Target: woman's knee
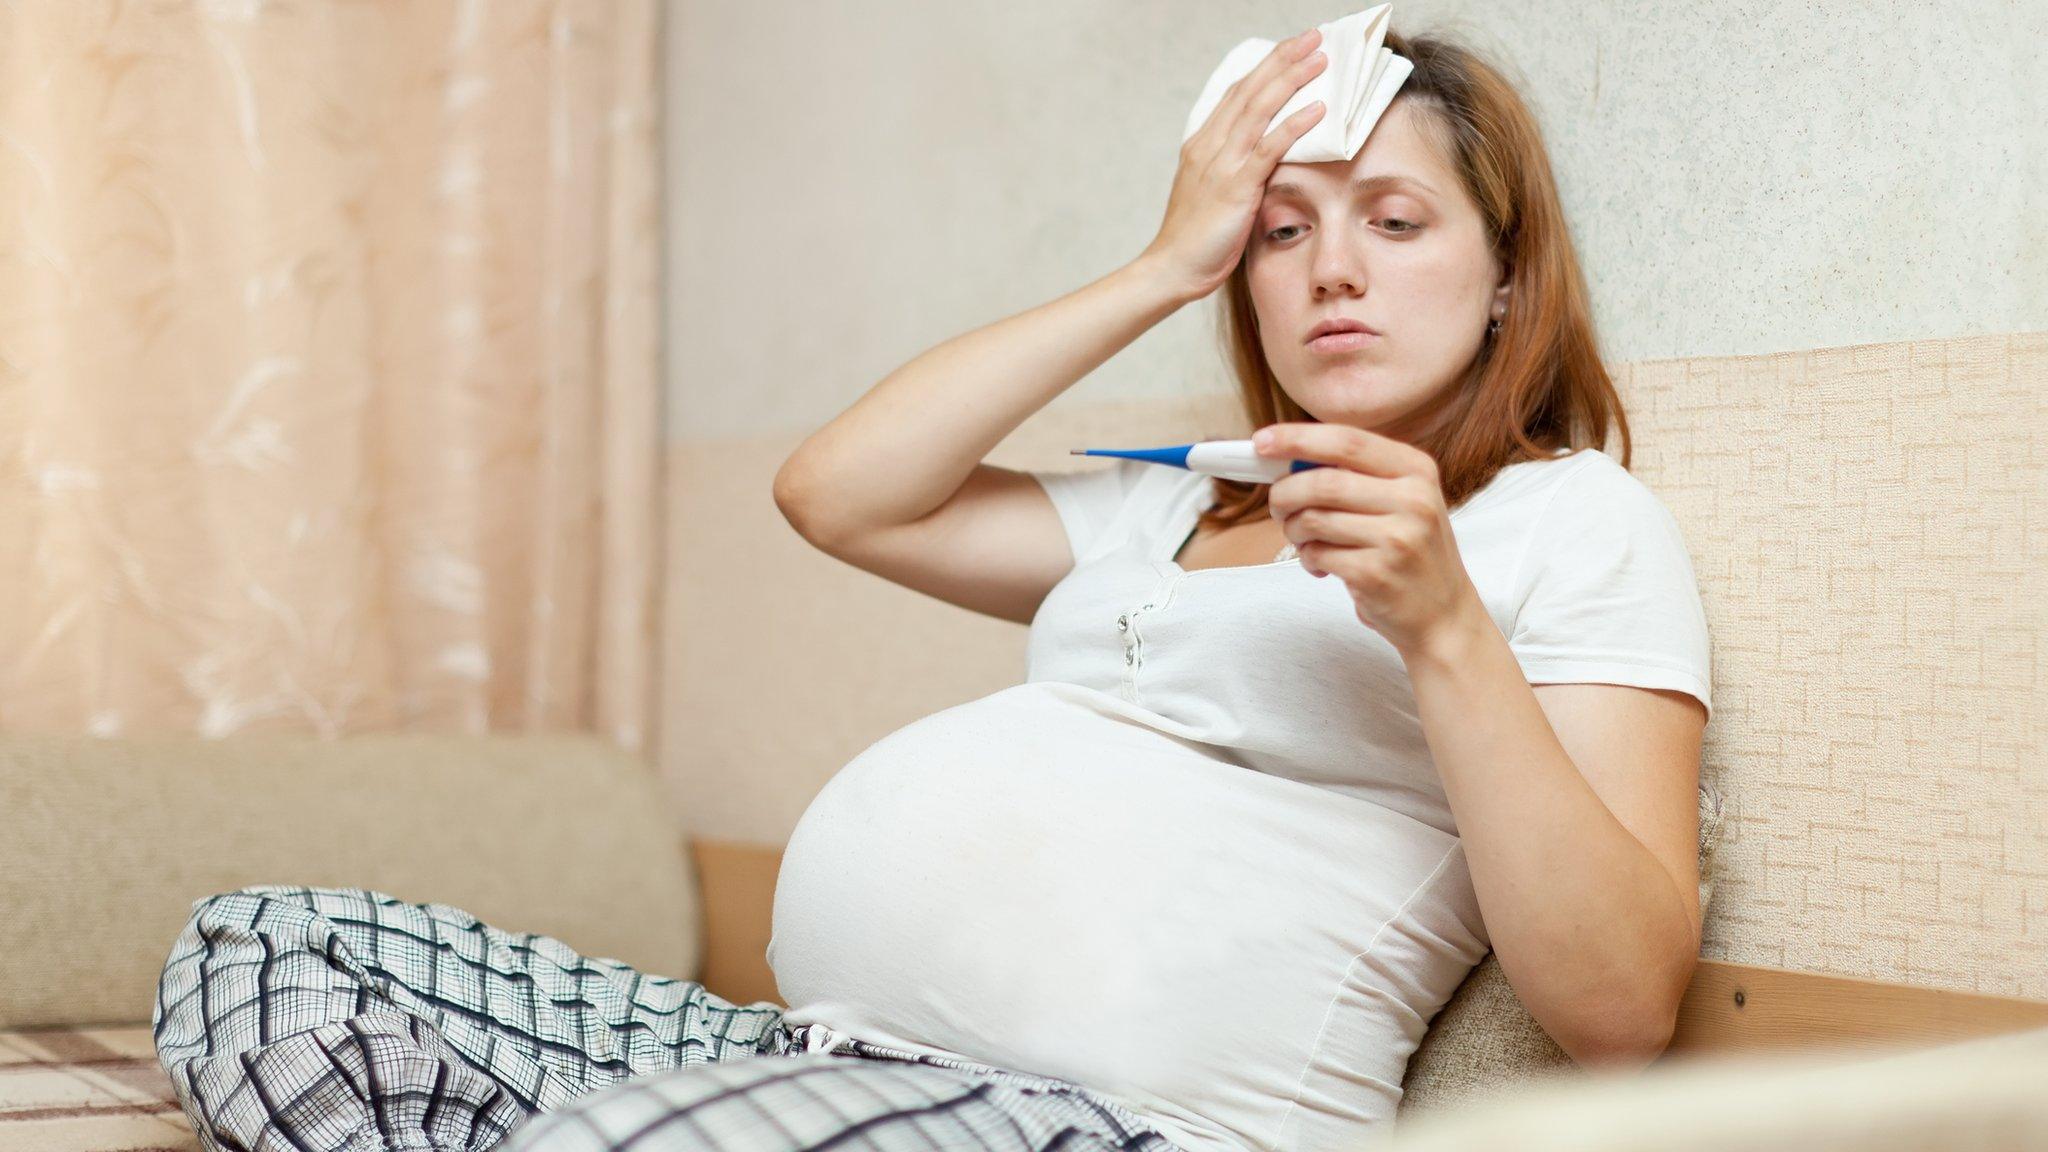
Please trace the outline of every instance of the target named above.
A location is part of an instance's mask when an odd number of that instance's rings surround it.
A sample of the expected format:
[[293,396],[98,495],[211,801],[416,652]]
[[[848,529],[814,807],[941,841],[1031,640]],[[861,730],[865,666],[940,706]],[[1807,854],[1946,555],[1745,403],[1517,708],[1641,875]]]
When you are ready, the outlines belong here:
[[271,993],[276,985],[306,971],[309,965],[346,982],[365,978],[336,938],[336,925],[322,912],[372,895],[358,890],[255,885],[194,900],[183,928],[173,942],[157,986],[152,1022],[160,1049],[171,1043],[199,1045],[198,1052],[209,1049],[208,1036],[222,1020]]
[[189,910],[185,935],[209,940],[225,933],[260,931],[274,941],[305,943],[315,936],[328,936],[327,913],[338,909],[369,906],[384,897],[368,889],[326,888],[263,884],[213,894],[194,901]]
[[341,922],[357,911],[389,898],[365,889],[300,887],[280,885],[255,885],[202,897],[191,904],[186,923],[170,948],[159,990],[160,997],[176,986],[204,983],[208,977],[236,971],[235,959],[259,954],[274,962],[288,956],[314,954],[323,967],[346,969],[356,979],[367,976],[355,961]]
[[336,903],[368,905],[374,903],[391,901],[392,897],[368,888],[274,884],[254,884],[204,897],[194,902],[193,909],[225,903],[241,901],[261,901],[312,909]]

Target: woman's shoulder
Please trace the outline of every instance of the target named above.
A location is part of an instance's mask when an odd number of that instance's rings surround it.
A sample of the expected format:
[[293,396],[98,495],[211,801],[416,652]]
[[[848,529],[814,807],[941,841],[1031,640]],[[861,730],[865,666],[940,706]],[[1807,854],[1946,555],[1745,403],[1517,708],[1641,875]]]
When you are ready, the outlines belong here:
[[1658,519],[1669,519],[1671,514],[1663,500],[1650,485],[1603,450],[1587,446],[1556,462],[1562,466],[1557,484],[1579,504],[1617,514],[1643,515]]
[[1643,513],[1664,508],[1658,495],[1643,481],[1602,449],[1589,446],[1567,451],[1547,459],[1521,462],[1502,471],[1515,474],[1517,495],[1536,497],[1540,506],[1547,510],[1569,510],[1595,515],[1610,513]]
[[1585,456],[1596,453],[1594,449],[1562,450],[1548,458],[1517,461],[1501,467],[1452,511],[1462,517],[1470,517],[1482,509],[1493,509],[1482,518],[1491,521],[1504,517],[1517,522],[1525,520],[1544,506],[1573,474],[1594,464]]
[[1651,486],[1605,452],[1594,448],[1583,448],[1547,463],[1546,490],[1532,505],[1526,521],[1530,534],[1530,550],[1545,557],[1547,563],[1572,564],[1591,561],[1595,554],[1644,557],[1652,553],[1688,554],[1685,534],[1675,514]]

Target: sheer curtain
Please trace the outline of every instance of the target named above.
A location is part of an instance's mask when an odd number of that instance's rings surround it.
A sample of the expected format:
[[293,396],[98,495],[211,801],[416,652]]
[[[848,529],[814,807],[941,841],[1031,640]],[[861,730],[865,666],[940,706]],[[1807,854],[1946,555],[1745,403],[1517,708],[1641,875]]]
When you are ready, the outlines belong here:
[[593,729],[635,749],[649,743],[659,520],[657,0],[468,0],[461,2],[0,2],[0,730],[166,732]]

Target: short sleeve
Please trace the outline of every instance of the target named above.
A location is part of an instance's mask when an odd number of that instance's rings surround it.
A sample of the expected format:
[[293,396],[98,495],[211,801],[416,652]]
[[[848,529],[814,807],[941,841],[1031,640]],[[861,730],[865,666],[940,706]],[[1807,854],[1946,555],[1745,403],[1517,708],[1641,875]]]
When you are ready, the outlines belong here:
[[1101,538],[1131,495],[1145,471],[1157,466],[1139,460],[1118,457],[1112,465],[1064,471],[1026,471],[1046,490],[1063,524],[1074,556],[1078,561]]
[[1538,517],[1516,581],[1520,602],[1508,641],[1529,683],[1599,682],[1687,692],[1711,711],[1710,642],[1704,610],[1690,556],[1677,521],[1651,490],[1613,460],[1605,457],[1566,476]]

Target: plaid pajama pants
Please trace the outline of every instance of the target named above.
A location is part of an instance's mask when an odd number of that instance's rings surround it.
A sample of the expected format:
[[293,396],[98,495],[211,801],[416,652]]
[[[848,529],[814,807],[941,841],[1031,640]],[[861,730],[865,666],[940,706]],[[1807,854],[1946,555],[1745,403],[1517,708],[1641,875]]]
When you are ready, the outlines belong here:
[[584,957],[554,938],[501,931],[450,905],[406,903],[370,890],[261,885],[197,900],[161,976],[152,1023],[157,1051],[179,1101],[210,1152],[673,1152],[795,1152],[800,1149],[1180,1152],[1162,1133],[1129,1110],[1066,1080],[883,1047],[814,1026],[786,1026],[773,1002],[736,1006],[694,982],[646,975],[614,960]]

